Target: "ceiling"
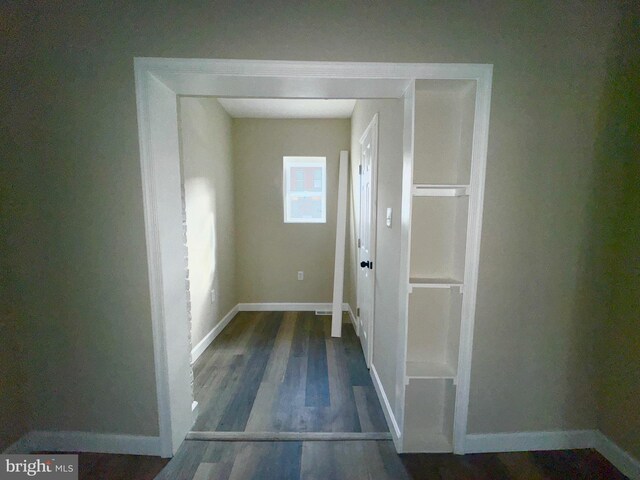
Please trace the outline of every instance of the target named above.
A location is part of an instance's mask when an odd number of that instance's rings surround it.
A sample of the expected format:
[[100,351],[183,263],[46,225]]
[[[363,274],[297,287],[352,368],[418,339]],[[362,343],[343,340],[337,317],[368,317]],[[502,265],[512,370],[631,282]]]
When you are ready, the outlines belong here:
[[221,105],[233,118],[350,118],[354,108],[356,100],[352,99],[276,99],[254,98],[217,98]]

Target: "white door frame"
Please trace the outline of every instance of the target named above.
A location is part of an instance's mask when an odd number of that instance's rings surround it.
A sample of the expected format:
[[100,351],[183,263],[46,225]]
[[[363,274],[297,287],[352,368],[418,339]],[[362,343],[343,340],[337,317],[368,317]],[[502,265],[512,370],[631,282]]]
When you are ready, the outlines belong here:
[[[476,106],[476,119],[482,122],[473,153],[479,161],[481,180],[477,184],[483,186],[487,143],[492,66],[475,64],[415,64],[188,59],[135,58],[134,63],[143,197],[156,383],[161,455],[169,457],[176,452],[192,425],[191,407],[193,395],[190,377],[190,347],[186,285],[186,248],[184,244],[177,114],[177,95],[283,98],[402,98],[410,83],[417,79],[464,79],[477,81],[479,97]],[[476,271],[470,284],[465,284],[465,297],[472,301],[463,320],[461,344],[467,351],[466,360],[459,368],[456,408],[455,451],[464,452],[463,438],[466,434],[475,298],[477,275]],[[478,262],[481,219],[481,209],[476,214],[471,238],[476,238],[478,244],[469,252]],[[476,196],[476,205],[482,206],[483,187],[471,194]],[[400,325],[400,336],[405,335],[407,325]],[[395,392],[387,392],[387,396],[395,399]]]
[[[360,147],[370,132],[373,134],[373,151],[371,167],[371,188],[370,237],[370,250],[369,259],[373,264],[374,267],[371,272],[372,278],[372,290],[370,298],[371,305],[369,307],[370,317],[367,325],[362,325],[359,315],[357,319],[361,328],[357,329],[361,335],[366,334],[367,347],[365,358],[367,366],[370,368],[373,360],[373,344],[375,309],[375,292],[377,264],[376,256],[377,234],[377,180],[379,128],[378,125],[378,113],[376,113],[364,131],[359,140]],[[361,307],[363,298],[365,297],[362,293],[362,287],[358,281],[357,292],[357,307]],[[360,247],[358,247],[357,263],[361,261],[360,254]],[[360,205],[362,205],[362,195],[360,198]],[[361,174],[359,177],[361,185],[362,179]],[[360,153],[362,156],[362,149]],[[362,217],[360,221],[362,224]]]

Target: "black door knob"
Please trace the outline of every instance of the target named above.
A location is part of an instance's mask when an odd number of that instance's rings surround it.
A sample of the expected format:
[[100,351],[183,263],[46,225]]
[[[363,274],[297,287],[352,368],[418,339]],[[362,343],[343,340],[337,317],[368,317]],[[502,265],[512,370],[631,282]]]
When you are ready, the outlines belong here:
[[367,268],[372,269],[373,267],[373,262],[367,261],[361,261],[360,264],[361,268]]

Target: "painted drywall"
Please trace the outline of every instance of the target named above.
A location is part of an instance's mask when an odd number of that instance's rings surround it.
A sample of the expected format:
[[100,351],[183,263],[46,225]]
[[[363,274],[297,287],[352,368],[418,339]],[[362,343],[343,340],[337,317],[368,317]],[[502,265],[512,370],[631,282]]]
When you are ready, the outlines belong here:
[[234,209],[234,185],[232,147],[232,119],[215,98],[181,97],[179,104],[180,131],[186,224],[191,323],[191,343],[195,346],[209,333],[238,302],[236,286],[236,251]]
[[590,235],[589,270],[592,289],[598,293],[589,297],[589,313],[598,315],[601,320],[597,333],[597,365],[599,411],[598,426],[601,431],[629,453],[640,459],[640,328],[640,119],[638,115],[640,111],[640,6],[636,3],[634,8],[628,11],[617,37],[619,48],[611,63],[611,72],[601,104],[596,153],[597,173],[591,205],[594,228]]
[[[31,168],[16,157],[8,157],[0,161],[0,226],[1,232],[0,237],[0,453],[29,429],[31,411],[26,364],[34,338],[25,321],[25,316],[35,313],[27,299],[36,292],[43,265],[41,242],[35,237],[31,226],[41,220],[38,205],[42,197],[34,192],[41,180],[31,176]],[[27,136],[11,130],[11,135],[0,135],[0,148],[5,152],[15,148],[15,143],[26,141]]]
[[598,104],[607,72],[606,57],[619,15],[616,1],[575,2],[495,0],[475,3],[404,1],[371,4],[312,2],[263,3],[223,2],[200,5],[188,1],[170,4],[85,2],[69,6],[49,2],[0,4],[4,96],[0,95],[3,163],[10,166],[6,184],[18,200],[19,211],[8,224],[18,240],[7,255],[15,275],[9,287],[17,301],[16,319],[31,331],[29,355],[25,357],[35,409],[30,421],[39,429],[82,430],[157,435],[157,414],[132,57],[137,56],[412,62],[473,62],[494,64],[493,96],[471,388],[469,428],[473,433],[595,427],[595,403],[589,367],[593,357],[592,319],[584,314],[582,284],[585,240],[591,227],[585,206],[592,188]]
[[[336,222],[339,150],[349,150],[350,119],[233,119],[233,141],[236,193],[235,199],[238,254],[237,270],[238,286],[241,303],[272,302],[332,302]],[[327,222],[320,224],[284,223],[283,202],[283,156],[325,156],[327,160]],[[297,271],[304,271],[304,281],[297,280]]]
[[0,439],[0,452],[17,440],[28,430],[29,423],[28,421],[30,409],[25,389],[28,380],[25,374],[24,362],[26,355],[23,333],[19,332],[20,326],[10,312],[1,312],[0,317],[0,385]]
[[[351,135],[350,190],[349,208],[350,216],[348,240],[349,255],[346,276],[349,286],[347,299],[355,313],[357,305],[357,273],[359,269],[357,246],[360,218],[360,197],[358,168],[361,156],[360,139],[376,113],[378,114],[378,186],[377,209],[375,273],[374,328],[373,363],[388,397],[392,403],[392,407],[396,413],[395,393],[398,337],[397,333],[398,319],[400,247],[400,219],[402,176],[403,100],[387,99],[389,100],[358,100],[353,112]],[[389,206],[393,209],[394,215],[391,228],[385,226],[386,210]]]

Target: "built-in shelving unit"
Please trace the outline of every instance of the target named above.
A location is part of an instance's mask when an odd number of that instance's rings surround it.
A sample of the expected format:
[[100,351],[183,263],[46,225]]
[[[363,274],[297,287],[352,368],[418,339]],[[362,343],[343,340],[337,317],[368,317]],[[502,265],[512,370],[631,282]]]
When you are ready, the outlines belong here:
[[477,82],[472,80],[417,80],[405,103],[405,109],[413,114],[413,128],[409,136],[405,133],[405,159],[410,158],[411,162],[404,162],[404,195],[408,195],[403,205],[408,206],[405,267],[407,275],[405,293],[406,337],[404,357],[403,452],[451,452],[454,448],[454,424],[461,344],[461,334],[467,282],[475,277],[469,275],[469,262],[478,260],[467,258],[471,237],[469,231],[477,226],[470,218],[470,212],[476,208],[477,196],[472,195],[479,179],[474,177],[473,152]]

